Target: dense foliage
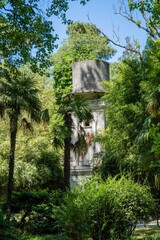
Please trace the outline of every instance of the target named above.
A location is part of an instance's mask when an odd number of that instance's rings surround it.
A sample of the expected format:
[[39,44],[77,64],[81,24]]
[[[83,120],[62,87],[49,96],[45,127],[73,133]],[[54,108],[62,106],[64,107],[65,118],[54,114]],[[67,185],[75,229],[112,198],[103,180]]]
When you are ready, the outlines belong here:
[[12,224],[7,222],[5,219],[5,215],[1,209],[0,210],[0,240],[23,240],[27,239],[23,237],[23,235],[18,232]]
[[154,208],[154,201],[148,188],[123,177],[119,179],[113,178],[109,178],[105,181],[103,181],[99,178],[95,177],[81,186],[71,190],[65,198],[65,202],[61,207],[57,209],[57,218],[59,219],[59,223],[61,227],[70,238],[74,240],[85,239],[91,236],[93,240],[120,239],[128,239],[132,234],[138,220],[147,220]]
[[[159,173],[159,154],[158,149],[159,115],[159,104],[158,100],[159,88],[159,39],[155,42],[149,39],[148,45],[143,54],[143,62],[135,59],[126,59],[122,62],[117,64],[118,73],[115,74],[113,80],[112,80],[106,84],[106,93],[105,98],[107,105],[106,115],[108,122],[108,126],[102,140],[106,146],[105,148],[106,160],[104,164],[106,164],[106,174],[113,174],[119,172],[132,172],[135,177],[137,178],[146,173],[149,178],[148,174]],[[115,162],[115,170],[107,169],[107,164],[110,169],[109,163],[112,163]],[[103,171],[105,169],[104,165]]]
[[[160,107],[159,102],[159,67],[160,61],[159,54],[160,44],[159,40],[154,41],[149,39],[146,47],[142,55],[143,59],[127,58],[123,59],[123,61],[113,65],[115,71],[111,78],[110,82],[106,83],[106,93],[104,99],[107,105],[106,116],[108,125],[104,133],[101,137],[101,142],[104,147],[102,163],[97,169],[101,172],[102,176],[106,178],[110,175],[114,176],[118,174],[130,174],[136,181],[147,182],[151,186],[152,192],[159,205],[160,194],[160,190],[159,186],[160,180],[159,176],[160,172],[160,164],[159,159],[160,155],[159,148],[159,111]],[[158,217],[158,210],[157,212],[157,219]],[[157,211],[159,208],[157,205]]]
[[[149,0],[145,1],[133,0],[128,0],[128,5],[130,12],[128,12],[128,20],[129,20],[135,24],[140,28],[141,28],[147,32],[149,36],[150,36],[155,39],[158,39],[160,36],[159,30],[160,24],[159,18],[160,12],[159,1],[157,0]],[[143,20],[139,18],[140,19],[135,19],[133,18],[133,14],[137,9],[139,13],[141,13]],[[125,16],[126,18],[126,15]]]
[[116,51],[110,46],[108,41],[105,37],[101,35],[100,31],[93,24],[78,22],[76,22],[69,25],[67,30],[68,38],[64,43],[57,53],[52,56],[54,67],[53,71],[54,81],[54,92],[57,100],[66,94],[72,92],[72,64],[77,61],[85,60],[90,59],[90,60],[103,59],[109,59]]
[[[88,121],[92,120],[92,115],[89,108],[83,99],[78,98],[80,97],[75,98],[68,93],[72,93],[72,66],[74,62],[87,59],[107,59],[113,55],[115,51],[108,45],[108,41],[105,37],[101,35],[99,30],[93,25],[79,22],[69,24],[67,31],[68,35],[68,39],[64,43],[57,53],[52,56],[54,66],[53,71],[54,85],[53,83],[54,90],[54,94],[56,99],[57,107],[55,112],[56,126],[54,121],[52,129],[54,137],[54,142],[61,143],[58,145],[64,146],[64,181],[66,186],[69,187],[70,177],[70,160],[71,138],[72,129],[73,127],[72,114],[74,114],[80,122],[87,120]],[[61,114],[61,121],[57,122],[57,118],[60,119],[59,114]]]
[[41,234],[52,234],[57,233],[58,229],[56,224],[54,212],[53,211],[55,207],[59,205],[62,200],[63,193],[62,192],[57,190],[55,191],[50,192],[46,190],[29,190],[21,190],[19,191],[14,193],[13,198],[12,213],[15,218],[15,222],[16,226],[17,227],[24,231],[34,234],[40,233]]
[[[48,54],[52,52],[55,46],[55,42],[58,37],[56,33],[54,33],[54,27],[52,23],[49,18],[53,15],[61,18],[63,23],[67,23],[66,12],[68,9],[69,0],[64,0],[59,3],[59,1],[53,1],[51,0],[44,6],[43,2],[39,0],[20,0],[16,1],[10,0],[5,1],[1,1],[0,6],[0,30],[1,34],[0,39],[0,53],[1,59],[9,59],[10,62],[15,65],[30,62],[33,69],[37,66],[37,61],[40,67],[47,66],[49,61]],[[79,3],[85,4],[87,1],[84,0]]]
[[[60,156],[52,146],[51,137],[48,124],[43,122],[38,124],[34,121],[30,121],[27,114],[23,110],[19,118],[17,138],[16,147],[15,164],[14,185],[14,190],[21,189],[36,189],[45,188],[46,186],[50,189],[52,189],[63,186],[63,177],[62,170],[60,162]],[[7,183],[8,162],[7,160],[9,157],[9,120],[6,114],[0,124],[1,129],[0,134],[0,138],[4,140],[0,142],[0,173],[1,177],[0,182],[0,193],[5,195]],[[51,82],[46,76],[41,77],[41,76],[33,74],[29,68],[23,69],[26,78],[30,76],[35,85],[38,90],[38,96],[41,100],[42,109],[47,109],[48,111],[42,111],[43,118],[48,118],[47,112],[51,115],[52,110],[52,106],[54,102],[52,91]],[[17,94],[14,90],[16,97],[17,99]]]
[[[109,44],[109,39],[93,24],[77,22],[71,23],[66,16],[70,1],[75,0],[48,1],[48,9],[41,9],[42,0],[9,0],[0,2],[0,119],[0,206],[5,212],[0,211],[0,239],[24,239],[15,229],[35,234],[46,234],[64,230],[69,238],[76,240],[91,237],[95,240],[102,239],[128,239],[132,234],[138,220],[146,220],[151,216],[155,204],[147,187],[142,186],[135,182],[150,186],[152,195],[156,200],[157,209],[154,213],[158,219],[160,199],[160,70],[160,42],[159,38],[160,14],[159,2],[155,0],[142,1],[136,0],[121,1],[120,14],[148,33],[148,38],[145,49],[141,53],[137,40],[131,45],[130,38],[126,38],[127,42],[126,49],[118,63],[111,64],[111,80],[105,84],[106,91],[105,95],[107,127],[104,133],[97,137],[103,146],[102,161],[95,170],[99,172],[104,180],[93,178],[82,186],[71,190],[63,199],[64,195],[59,189],[69,188],[70,180],[70,159],[71,135],[73,126],[72,117],[73,113],[80,121],[92,119],[91,111],[83,100],[78,98],[72,98],[69,94],[72,89],[72,63],[86,59],[97,60],[107,60],[116,52]],[[68,37],[60,49],[49,58],[48,56],[56,46],[55,42],[58,36],[54,32],[54,27],[49,19],[53,15],[60,17],[63,23],[69,23],[67,31]],[[6,216],[6,192],[8,182],[8,196],[7,207],[10,213],[10,223]],[[47,67],[51,61],[54,68],[44,71],[43,67]],[[137,12],[141,14],[143,21],[135,18]],[[38,66],[41,74],[47,73],[43,76],[36,73]],[[53,82],[47,77],[48,72],[53,78]],[[88,0],[79,0],[84,5]],[[132,176],[133,181],[127,177]],[[64,166],[62,171],[62,162]]]

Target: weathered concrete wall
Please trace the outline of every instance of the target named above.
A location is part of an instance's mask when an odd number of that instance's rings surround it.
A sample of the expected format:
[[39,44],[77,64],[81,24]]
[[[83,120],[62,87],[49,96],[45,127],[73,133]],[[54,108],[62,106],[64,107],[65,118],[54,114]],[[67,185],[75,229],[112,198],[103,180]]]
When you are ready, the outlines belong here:
[[76,62],[73,64],[72,71],[73,91],[73,93],[77,93],[94,92],[104,92],[103,86],[102,86],[101,82],[109,79],[109,64],[106,62],[98,60],[86,60],[82,61]]
[[81,128],[83,129],[83,133],[87,142],[88,147],[86,152],[85,153],[82,148],[81,150],[82,150],[79,154],[75,151],[71,151],[71,175],[73,176],[78,170],[79,174],[85,175],[85,170],[88,176],[90,172],[97,163],[99,161],[98,154],[101,150],[101,146],[100,143],[95,141],[95,137],[105,130],[105,119],[104,108],[105,106],[103,102],[104,101],[98,100],[92,100],[88,101],[88,103],[92,111],[93,117],[93,121],[88,124],[86,126],[84,122],[80,123],[79,122],[77,118],[73,115],[72,117],[74,125],[73,131],[72,134],[72,141],[73,147],[78,140],[78,134]]

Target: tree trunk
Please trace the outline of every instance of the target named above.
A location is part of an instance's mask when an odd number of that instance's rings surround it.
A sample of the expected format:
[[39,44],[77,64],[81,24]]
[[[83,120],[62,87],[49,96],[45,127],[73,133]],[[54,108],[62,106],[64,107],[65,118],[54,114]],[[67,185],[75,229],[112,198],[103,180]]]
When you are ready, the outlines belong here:
[[68,135],[64,140],[64,185],[65,189],[70,189],[70,154],[71,138],[71,132],[72,122],[71,115],[68,113],[66,113],[64,117],[65,128],[66,126],[68,131],[67,135]]
[[12,199],[13,185],[14,169],[15,150],[16,142],[17,127],[18,123],[18,120],[19,119],[10,117],[10,149],[9,166],[9,173],[8,178],[7,195],[7,210],[8,220],[10,219],[11,209]]

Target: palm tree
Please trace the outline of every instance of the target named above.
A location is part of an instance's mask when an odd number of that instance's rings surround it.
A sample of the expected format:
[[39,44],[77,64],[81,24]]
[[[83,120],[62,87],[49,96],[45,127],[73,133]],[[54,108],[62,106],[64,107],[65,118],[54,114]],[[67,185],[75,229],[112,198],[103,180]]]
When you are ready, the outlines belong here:
[[62,114],[63,118],[64,126],[60,126],[59,130],[57,125],[55,131],[59,133],[55,135],[54,142],[57,142],[60,146],[62,145],[60,141],[59,141],[62,135],[63,140],[64,154],[64,184],[65,189],[69,189],[70,187],[70,161],[71,141],[72,129],[74,125],[72,118],[72,114],[73,115],[77,118],[80,123],[83,121],[91,121],[93,118],[91,111],[85,100],[78,97],[73,97],[72,95],[68,95],[62,99],[61,100],[58,110],[59,113]]
[[34,79],[30,77],[26,77],[25,74],[14,68],[7,69],[7,68],[1,69],[0,90],[0,116],[3,117],[6,115],[9,117],[10,127],[10,145],[9,166],[9,170],[7,190],[7,212],[9,216],[11,212],[12,195],[14,182],[14,172],[15,152],[17,132],[18,128],[18,123],[21,116],[24,122],[29,125],[27,119],[22,117],[27,113],[29,117],[37,122],[40,122],[41,114],[41,103],[38,97],[38,90],[36,87]]

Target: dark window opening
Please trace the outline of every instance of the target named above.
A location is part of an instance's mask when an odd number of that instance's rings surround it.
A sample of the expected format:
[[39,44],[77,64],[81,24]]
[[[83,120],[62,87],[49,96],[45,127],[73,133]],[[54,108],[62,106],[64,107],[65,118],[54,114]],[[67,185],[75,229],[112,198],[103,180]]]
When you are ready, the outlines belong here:
[[89,127],[90,126],[90,122],[89,121],[85,121],[84,123],[84,127]]

